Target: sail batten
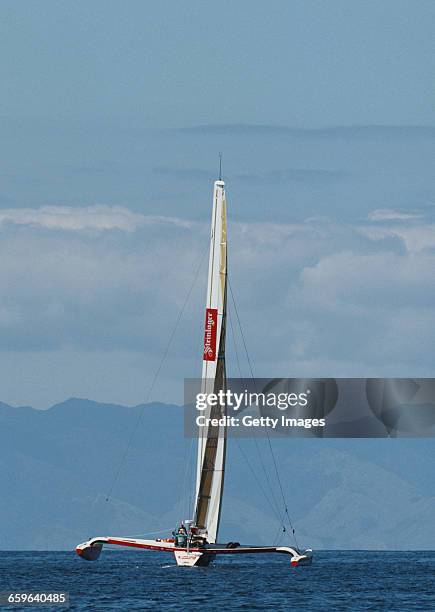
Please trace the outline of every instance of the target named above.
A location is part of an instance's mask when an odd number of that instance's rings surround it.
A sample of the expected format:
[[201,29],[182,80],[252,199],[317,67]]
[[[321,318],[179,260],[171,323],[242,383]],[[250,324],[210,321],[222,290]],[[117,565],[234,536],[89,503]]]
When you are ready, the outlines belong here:
[[[226,208],[224,182],[220,180],[214,183],[210,252],[206,304],[202,381],[201,393],[216,393],[226,387],[225,348],[226,326],[227,253]],[[207,538],[210,543],[216,542],[218,530],[225,472],[226,429],[218,426],[210,426],[201,430],[198,442],[195,525],[207,533]],[[206,410],[206,417],[218,418],[226,414],[226,407],[214,406]]]

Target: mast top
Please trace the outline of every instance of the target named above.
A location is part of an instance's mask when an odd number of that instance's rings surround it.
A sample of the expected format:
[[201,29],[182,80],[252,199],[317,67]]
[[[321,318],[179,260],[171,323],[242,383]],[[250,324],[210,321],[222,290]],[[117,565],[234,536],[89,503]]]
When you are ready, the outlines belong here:
[[222,179],[222,154],[223,153],[219,152],[219,178],[216,182],[215,180],[215,186],[223,188],[225,186],[225,182]]

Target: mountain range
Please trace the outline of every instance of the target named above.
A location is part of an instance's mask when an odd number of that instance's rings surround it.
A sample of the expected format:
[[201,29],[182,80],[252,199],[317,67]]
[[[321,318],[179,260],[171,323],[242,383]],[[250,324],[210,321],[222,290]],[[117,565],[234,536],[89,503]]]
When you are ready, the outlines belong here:
[[[180,520],[189,516],[193,493],[195,442],[183,436],[183,407],[159,403],[130,407],[72,398],[45,410],[0,404],[0,550],[54,550],[73,549],[76,544],[94,535],[168,535]],[[291,439],[272,440],[273,460],[267,440],[229,440],[226,478],[221,523],[220,539],[263,544],[274,542],[282,531],[281,516],[286,503],[299,545],[321,549],[354,549],[403,550],[435,548],[435,480],[433,476],[435,445],[433,439]],[[281,537],[288,537],[292,528],[286,522],[286,534]],[[279,482],[276,474],[274,459],[278,468]]]

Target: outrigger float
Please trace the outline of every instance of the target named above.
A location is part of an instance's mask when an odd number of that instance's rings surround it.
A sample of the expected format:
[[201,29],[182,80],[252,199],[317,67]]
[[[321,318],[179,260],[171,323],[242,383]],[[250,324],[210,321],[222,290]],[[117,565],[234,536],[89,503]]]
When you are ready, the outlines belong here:
[[[90,561],[98,559],[104,545],[114,545],[174,554],[178,566],[206,566],[219,555],[259,554],[282,553],[289,555],[292,566],[311,564],[312,558],[312,549],[302,551],[290,546],[250,546],[232,542],[224,544],[217,543],[223,492],[227,436],[227,428],[221,425],[210,425],[201,428],[198,441],[195,509],[193,519],[185,521],[172,538],[151,540],[122,537],[95,537],[77,546],[76,551],[81,558]],[[220,179],[214,183],[213,204],[204,339],[202,382],[202,393],[217,393],[226,387],[225,347],[227,306],[227,232],[225,183]],[[226,407],[218,404],[207,409],[203,414],[212,419],[219,419],[226,416]]]

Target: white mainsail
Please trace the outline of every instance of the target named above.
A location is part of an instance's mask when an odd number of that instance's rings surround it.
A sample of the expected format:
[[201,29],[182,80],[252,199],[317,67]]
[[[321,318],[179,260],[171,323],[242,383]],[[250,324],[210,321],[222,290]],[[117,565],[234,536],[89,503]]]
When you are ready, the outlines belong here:
[[[202,393],[213,393],[225,388],[226,382],[225,358],[226,309],[227,267],[227,236],[225,183],[220,179],[214,183],[212,220],[206,308],[202,379]],[[224,480],[226,443],[226,428],[210,426],[201,429],[198,444],[196,495],[194,522],[197,527],[206,531],[208,542],[214,543],[217,539]],[[205,417],[220,417],[226,413],[225,407],[218,406],[206,409]]]

